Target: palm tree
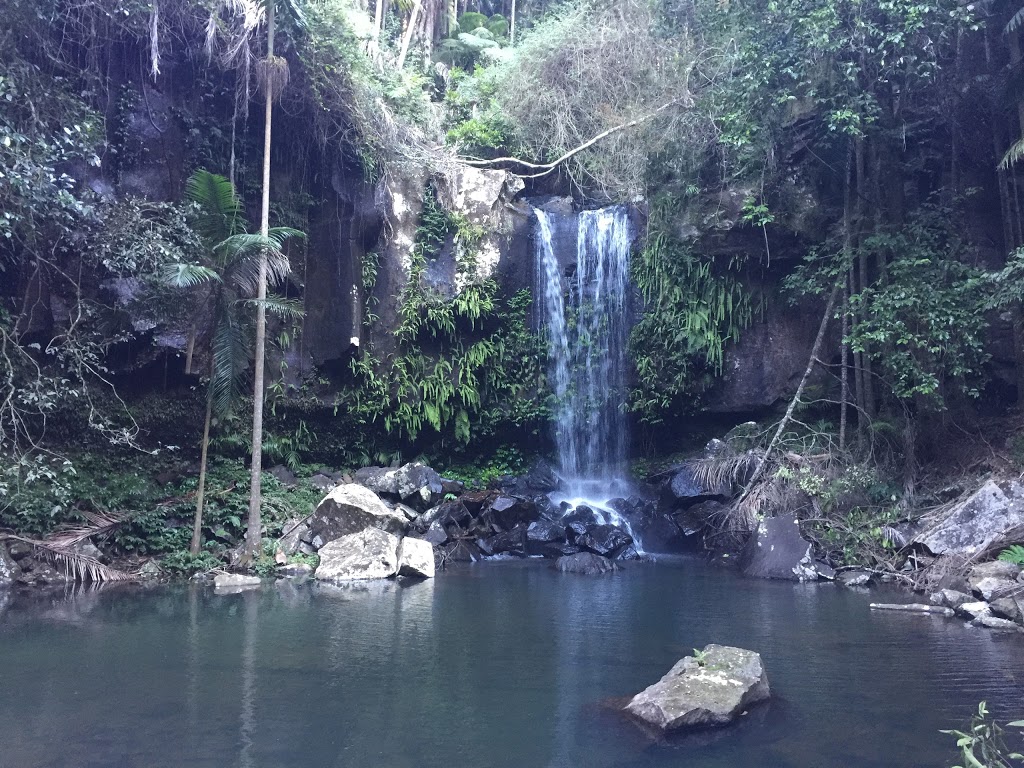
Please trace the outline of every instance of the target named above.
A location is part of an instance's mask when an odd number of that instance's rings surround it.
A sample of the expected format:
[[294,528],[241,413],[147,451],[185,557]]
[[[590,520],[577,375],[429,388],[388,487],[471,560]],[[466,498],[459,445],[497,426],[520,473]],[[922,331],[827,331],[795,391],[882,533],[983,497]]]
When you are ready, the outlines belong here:
[[[176,263],[166,267],[162,275],[163,282],[175,288],[201,289],[196,317],[211,316],[209,380],[201,450],[201,461],[197,500],[190,551],[197,555],[200,547],[209,439],[213,416],[227,416],[241,397],[252,353],[253,320],[249,310],[254,304],[264,311],[268,308],[281,314],[294,315],[294,309],[286,302],[276,299],[266,300],[267,278],[276,284],[289,273],[288,261],[281,248],[288,238],[305,236],[292,228],[268,228],[265,234],[249,234],[235,189],[227,178],[199,169],[188,179],[186,197],[195,204],[197,213],[195,226],[207,250],[201,264]],[[249,297],[260,295],[261,280],[263,285],[263,297],[254,302]]]

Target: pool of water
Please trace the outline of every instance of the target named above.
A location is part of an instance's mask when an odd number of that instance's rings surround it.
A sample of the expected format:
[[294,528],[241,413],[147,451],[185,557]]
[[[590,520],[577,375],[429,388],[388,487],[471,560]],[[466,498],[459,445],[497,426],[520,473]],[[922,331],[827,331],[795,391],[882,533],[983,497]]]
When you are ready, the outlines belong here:
[[[835,587],[745,580],[692,559],[631,565],[622,573],[593,578],[557,574],[542,562],[483,563],[406,586],[387,581],[345,588],[280,583],[230,597],[191,587],[118,588],[43,597],[20,593],[8,598],[0,614],[0,760],[1,768],[207,766],[328,768],[336,766],[429,767],[433,766],[605,768],[635,766],[846,768],[944,766],[954,763],[953,742],[938,729],[962,725],[984,698],[1001,720],[1024,716],[1024,636],[992,634],[943,617],[871,612],[867,604],[880,596]],[[775,699],[729,729],[663,742],[654,741],[610,710],[610,703],[655,682],[683,655],[710,642],[739,645],[762,653]]]

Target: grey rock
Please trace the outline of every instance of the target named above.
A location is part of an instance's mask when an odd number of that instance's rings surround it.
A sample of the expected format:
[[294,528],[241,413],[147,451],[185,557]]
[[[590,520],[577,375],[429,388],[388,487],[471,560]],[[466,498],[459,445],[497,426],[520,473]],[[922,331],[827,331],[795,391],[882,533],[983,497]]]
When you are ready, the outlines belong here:
[[419,517],[419,513],[414,509],[402,503],[397,503],[394,507],[394,511],[404,515],[408,521],[412,521]]
[[249,588],[258,587],[262,584],[259,577],[240,574],[217,574],[214,579],[214,587],[217,589],[240,588],[244,587]]
[[954,609],[956,614],[961,617],[969,620],[973,620],[987,615],[991,615],[988,603],[983,601],[975,601],[961,604]]
[[22,571],[17,578],[18,583],[33,586],[45,586],[66,584],[70,580],[66,574],[56,569],[50,564],[46,562],[33,562],[31,569],[22,568]]
[[971,623],[972,625],[1001,631],[1024,632],[1024,629],[1014,622],[1010,620],[998,617],[989,613],[976,617]]
[[297,486],[298,482],[295,474],[287,467],[283,465],[277,465],[265,471],[274,477],[283,485],[291,488]]
[[712,644],[705,647],[698,657],[687,656],[681,660],[659,681],[634,697],[625,708],[626,712],[648,725],[665,732],[687,729],[727,725],[754,705],[771,697],[765,669],[759,654],[748,650]]
[[435,560],[433,547],[429,541],[406,536],[399,543],[397,551],[398,565],[398,575],[403,576],[423,578],[433,578],[435,574]]
[[589,552],[582,552],[564,556],[557,559],[554,565],[555,569],[562,573],[585,575],[597,575],[616,571],[620,568],[615,562],[599,555]]
[[278,549],[288,556],[293,555],[300,551],[300,546],[304,541],[306,534],[311,532],[308,525],[302,518],[292,518],[285,522],[282,528],[282,535],[278,542]]
[[25,542],[15,541],[8,545],[7,550],[12,558],[18,563],[22,560],[31,556],[33,552],[33,547]]
[[444,550],[444,559],[454,562],[477,562],[483,558],[483,552],[474,543],[467,541],[458,541],[447,544]]
[[741,567],[745,575],[758,578],[799,580],[804,571],[801,563],[811,560],[812,551],[810,543],[801,536],[798,522],[793,514],[786,514],[762,520],[748,541],[741,556]]
[[144,563],[140,569],[139,572],[140,577],[144,579],[155,579],[159,578],[164,574],[157,561],[152,559]]
[[585,534],[576,538],[575,544],[581,548],[605,557],[614,558],[627,549],[633,542],[631,536],[623,530],[613,525],[598,525],[587,529]]
[[448,539],[448,534],[444,527],[438,520],[433,521],[423,535],[423,539],[435,546],[439,546],[445,543]]
[[21,569],[8,552],[7,548],[2,544],[0,544],[0,588],[7,587],[16,582],[21,573]]
[[520,555],[526,555],[526,536],[527,526],[523,523],[509,531],[495,534],[484,539],[484,546],[489,554],[497,554],[508,553]]
[[1024,488],[1016,481],[998,482],[990,479],[966,500],[956,505],[932,526],[914,538],[913,543],[922,544],[936,555],[953,554],[970,557],[990,548],[1009,542],[1008,535],[1016,528],[1024,526]]
[[584,505],[580,505],[562,517],[560,522],[564,525],[570,541],[575,541],[578,537],[586,534],[588,529],[596,525],[601,524],[593,510]]
[[[325,545],[336,539],[355,533],[367,528],[373,528],[396,534],[402,534],[409,524],[404,515],[390,510],[375,493],[360,484],[344,484],[336,487],[321,501],[309,521],[309,526],[315,537],[319,537]],[[313,545],[317,546],[314,537]]]
[[510,530],[520,524],[529,524],[539,518],[539,511],[534,503],[526,499],[506,495],[502,495],[495,499],[491,504],[488,511],[488,515],[492,521],[505,530]]
[[1020,586],[1017,582],[998,578],[990,577],[974,578],[973,576],[968,579],[970,587],[973,593],[984,600],[989,601],[1010,595],[1020,590]]
[[376,528],[365,528],[360,531],[342,536],[327,543],[319,551],[320,563],[315,572],[315,579],[329,581],[345,581],[388,578],[398,573],[398,536]]
[[327,475],[320,473],[316,473],[310,479],[310,484],[314,486],[316,489],[327,492],[334,488],[337,484],[333,478]]
[[952,589],[942,589],[929,596],[929,602],[935,605],[939,605],[953,609],[954,611],[966,603],[974,602],[976,600],[971,595]]
[[861,571],[846,571],[837,575],[836,580],[848,587],[863,587],[870,586],[872,579],[872,574]]
[[291,563],[282,565],[277,568],[277,574],[282,577],[295,579],[311,577],[314,572],[314,567],[305,563]]
[[368,488],[380,496],[390,496],[420,509],[425,509],[442,497],[444,493],[442,479],[432,468],[421,463],[411,463],[395,469],[378,467],[364,467],[355,473],[355,482]]
[[997,617],[1005,619],[1024,625],[1024,594],[1020,595],[1000,598],[993,600],[990,604],[991,613]]

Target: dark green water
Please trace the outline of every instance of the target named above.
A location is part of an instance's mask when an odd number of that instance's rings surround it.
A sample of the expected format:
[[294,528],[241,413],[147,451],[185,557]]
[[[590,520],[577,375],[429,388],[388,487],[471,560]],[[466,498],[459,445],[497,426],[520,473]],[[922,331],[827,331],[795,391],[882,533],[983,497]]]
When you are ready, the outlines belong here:
[[[686,560],[632,567],[623,573],[597,578],[560,576],[539,562],[482,564],[405,587],[385,582],[344,589],[281,583],[230,597],[190,588],[113,589],[49,598],[14,596],[0,615],[0,760],[1,768],[209,766],[325,768],[339,766],[593,767],[648,766],[843,768],[942,766],[953,764],[952,741],[937,730],[960,725],[984,698],[1001,719],[1024,716],[1024,638],[965,628],[959,620],[868,611],[879,592],[861,594],[831,586],[746,581]],[[607,699],[632,694],[656,680],[681,656],[711,641],[760,650],[776,698],[732,729],[665,744],[653,743],[606,708]]]

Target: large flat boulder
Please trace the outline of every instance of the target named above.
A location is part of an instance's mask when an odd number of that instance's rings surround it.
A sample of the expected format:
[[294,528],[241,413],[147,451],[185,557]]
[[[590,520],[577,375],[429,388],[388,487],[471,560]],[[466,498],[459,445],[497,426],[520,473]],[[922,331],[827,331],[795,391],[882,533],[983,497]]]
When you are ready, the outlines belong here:
[[990,548],[1009,542],[1014,531],[1024,527],[1024,487],[1015,480],[1003,481],[989,480],[967,499],[953,507],[922,533],[913,539],[913,543],[923,545],[936,555],[950,554],[970,557]]
[[319,551],[320,562],[315,573],[315,579],[327,581],[347,581],[386,578],[397,575],[399,568],[398,548],[400,542],[397,536],[376,528],[365,528],[358,532],[343,536],[324,545]]
[[659,681],[635,696],[624,710],[645,724],[664,731],[722,726],[731,722],[755,704],[769,698],[770,690],[765,669],[759,654],[746,649],[710,644],[697,655],[684,657]]
[[402,534],[409,524],[403,514],[389,509],[374,492],[359,484],[344,484],[336,487],[321,501],[309,521],[309,528],[314,540],[319,537],[319,546],[368,528],[374,528],[394,534]]

